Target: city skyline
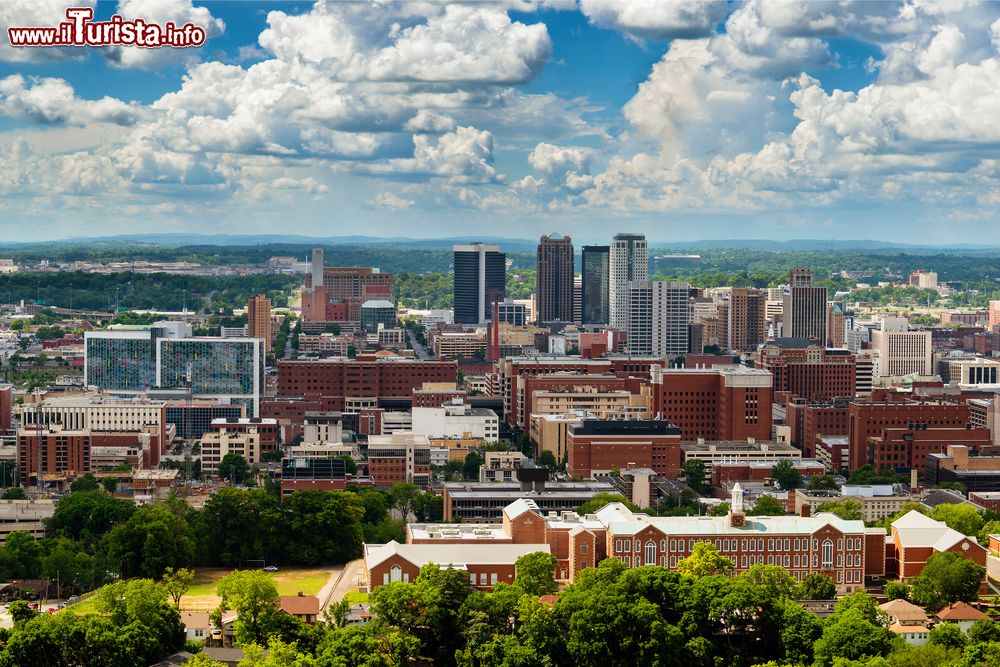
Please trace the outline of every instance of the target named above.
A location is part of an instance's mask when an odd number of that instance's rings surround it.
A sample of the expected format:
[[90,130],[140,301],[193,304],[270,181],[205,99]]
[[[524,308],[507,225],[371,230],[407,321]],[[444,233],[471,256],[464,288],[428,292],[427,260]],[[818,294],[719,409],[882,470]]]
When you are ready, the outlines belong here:
[[[991,150],[999,136],[983,109],[996,108],[1000,4],[846,3],[831,9],[826,3],[653,3],[647,12],[596,0],[573,3],[382,4],[377,14],[358,3],[210,3],[170,0],[141,18],[201,25],[209,38],[200,49],[15,49],[0,42],[0,228],[20,240],[157,232],[363,234],[420,238],[463,235],[473,224],[482,235],[533,238],[557,228],[581,243],[602,239],[609,222],[655,241],[713,239],[858,238],[951,242],[975,224],[978,243],[1000,243],[993,228],[1000,187]],[[66,5],[37,2],[0,7],[5,26],[55,25]],[[146,6],[126,0],[96,3],[95,18],[136,17]]]

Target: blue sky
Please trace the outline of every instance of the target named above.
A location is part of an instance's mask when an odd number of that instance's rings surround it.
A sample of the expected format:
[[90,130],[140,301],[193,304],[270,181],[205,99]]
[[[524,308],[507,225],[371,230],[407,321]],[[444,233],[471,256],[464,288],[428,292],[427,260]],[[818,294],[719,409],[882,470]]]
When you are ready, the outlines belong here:
[[[0,48],[0,228],[14,238],[32,239],[144,232],[355,234],[422,237],[468,235],[531,237],[557,229],[582,241],[599,241],[618,231],[639,231],[663,241],[715,238],[867,238],[924,243],[1000,243],[995,221],[1000,199],[1000,69],[1000,5],[903,2],[703,2],[664,0],[514,0],[468,3],[274,3],[123,0],[97,3],[96,16],[197,23],[211,34],[203,48],[173,51],[120,48],[57,50]],[[55,24],[67,5],[56,0],[0,6],[0,27]]]

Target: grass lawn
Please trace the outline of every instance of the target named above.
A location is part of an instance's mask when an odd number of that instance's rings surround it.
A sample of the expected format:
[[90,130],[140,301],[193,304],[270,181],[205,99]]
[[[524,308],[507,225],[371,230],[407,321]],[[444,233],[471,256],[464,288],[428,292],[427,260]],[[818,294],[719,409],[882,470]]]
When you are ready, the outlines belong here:
[[360,591],[356,589],[347,592],[344,598],[352,605],[368,603],[369,599],[369,594],[360,592]]
[[[272,575],[280,595],[295,595],[300,591],[307,595],[317,595],[329,579],[332,570],[312,568],[283,568]],[[181,600],[181,609],[205,611],[217,606],[219,601],[216,592],[218,581],[230,571],[223,569],[205,569],[197,571],[191,587]]]

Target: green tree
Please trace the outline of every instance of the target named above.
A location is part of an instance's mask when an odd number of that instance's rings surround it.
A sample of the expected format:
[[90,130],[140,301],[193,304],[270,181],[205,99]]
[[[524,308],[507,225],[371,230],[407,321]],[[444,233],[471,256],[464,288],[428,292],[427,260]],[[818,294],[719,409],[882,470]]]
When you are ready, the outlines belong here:
[[358,470],[357,463],[352,456],[344,454],[333,458],[342,459],[345,463],[346,468],[346,472],[351,475],[356,475]]
[[227,480],[234,484],[239,485],[243,484],[248,479],[250,472],[250,468],[245,458],[241,455],[234,453],[228,453],[221,460],[217,468],[217,477],[221,479]]
[[556,566],[558,562],[555,556],[542,552],[536,552],[520,556],[515,563],[515,585],[529,595],[538,596],[555,592],[559,589],[555,579]]
[[81,492],[94,491],[100,488],[99,484],[94,474],[89,472],[82,475],[73,481],[70,486],[72,492]]
[[839,660],[852,660],[865,661],[871,658],[889,655],[894,645],[894,636],[890,631],[866,618],[862,611],[856,608],[850,608],[843,611],[839,611],[829,619],[824,628],[821,636],[814,645],[815,667],[831,667],[835,664],[840,664]]
[[102,491],[71,492],[58,500],[49,526],[55,534],[90,545],[94,544],[117,524],[124,523],[136,510],[134,503],[129,500],[116,498]]
[[985,568],[957,553],[947,552],[938,552],[929,557],[923,570],[913,581],[911,597],[914,603],[929,609],[936,610],[956,601],[970,602],[978,598],[978,590],[985,574]]
[[836,596],[836,586],[830,577],[820,573],[810,573],[803,578],[797,587],[796,597],[801,600],[833,600]]
[[542,450],[537,457],[537,464],[548,468],[554,471],[558,466],[555,456],[550,450]]
[[183,567],[176,569],[168,566],[165,570],[163,576],[162,584],[172,600],[175,606],[179,608],[181,598],[189,590],[194,579],[194,572],[188,569]]
[[947,649],[956,649],[960,650],[964,648],[968,640],[965,634],[957,624],[945,622],[934,627],[929,634],[929,644],[941,646]]
[[15,486],[5,489],[2,495],[0,495],[0,499],[7,500],[24,500],[28,498],[23,488],[19,486]]
[[618,502],[627,506],[630,510],[634,512],[639,510],[638,506],[633,503],[622,495],[615,493],[600,493],[594,495],[591,499],[584,503],[577,509],[577,513],[583,516],[594,513],[610,503]]
[[266,557],[279,562],[283,559],[288,540],[284,517],[279,499],[260,489],[241,489],[233,487],[225,487],[213,493],[197,516],[197,526],[199,553],[198,561],[203,564],[233,566]]
[[963,535],[972,536],[978,535],[983,528],[985,523],[983,515],[975,506],[968,504],[939,504],[930,513],[931,518],[943,522],[951,528],[959,532]]
[[106,492],[110,494],[114,494],[117,489],[117,480],[113,477],[106,477],[101,480],[101,485]]
[[124,524],[117,526],[107,535],[105,543],[110,563],[119,568],[123,577],[141,576],[153,579],[160,579],[168,568],[183,567],[192,564],[195,558],[195,539],[184,514],[188,507],[180,501],[171,504],[163,503],[139,508]]
[[79,546],[65,538],[59,538],[50,545],[48,554],[43,557],[41,563],[42,577],[55,584],[57,597],[63,597],[69,592],[77,592],[85,589],[87,585],[94,583],[94,558],[80,550]]
[[414,503],[416,499],[420,494],[420,489],[415,483],[399,483],[391,486],[389,490],[390,505],[399,512],[402,519],[407,520],[413,508]]
[[772,467],[771,476],[779,487],[783,490],[793,490],[801,487],[803,483],[802,475],[796,470],[791,460],[787,459],[781,459]]
[[279,596],[273,579],[268,573],[252,570],[236,570],[222,578],[217,585],[217,592],[223,608],[236,611],[238,615],[235,625],[235,636],[238,643],[265,643],[280,611]]
[[443,517],[443,496],[437,495],[433,493],[421,493],[414,499],[413,510],[415,517],[418,522],[434,522],[441,521]]
[[819,505],[816,509],[817,513],[825,512],[833,514],[844,520],[863,520],[863,507],[860,501],[850,498],[841,500],[824,502]]
[[485,459],[482,453],[471,449],[467,454],[463,466],[463,477],[465,481],[478,481],[479,477],[479,472],[480,466],[484,464]]
[[910,586],[903,582],[897,581],[888,581],[884,588],[884,593],[889,601],[897,599],[909,600],[910,596]]
[[756,501],[751,509],[745,513],[749,516],[782,516],[787,513],[783,504],[771,495],[761,495]]
[[350,492],[304,490],[295,492],[283,502],[287,535],[285,546],[288,560],[296,564],[309,565],[346,562],[360,556],[364,537],[362,522],[365,512],[365,507],[358,496]]
[[681,466],[680,476],[691,489],[700,494],[704,494],[709,490],[709,486],[706,480],[706,471],[704,462],[699,459],[687,459]]
[[838,484],[833,476],[828,474],[810,476],[805,488],[811,491],[822,490],[834,490],[838,488]]
[[26,600],[13,600],[8,607],[8,611],[15,626],[19,626],[36,617],[38,612],[31,608]]
[[726,575],[735,567],[735,562],[719,553],[714,544],[707,542],[696,542],[690,555],[680,560],[677,564],[677,571],[686,575],[698,578],[711,575]]

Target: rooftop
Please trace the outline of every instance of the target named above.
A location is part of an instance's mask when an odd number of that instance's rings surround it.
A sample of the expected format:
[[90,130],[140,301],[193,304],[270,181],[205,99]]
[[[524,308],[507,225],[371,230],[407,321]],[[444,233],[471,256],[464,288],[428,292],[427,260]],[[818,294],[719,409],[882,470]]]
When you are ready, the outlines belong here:
[[376,566],[394,555],[398,555],[418,567],[431,563],[435,563],[444,567],[453,567],[457,569],[465,569],[466,564],[508,564],[527,554],[537,552],[550,553],[549,544],[511,544],[479,543],[439,545],[433,544],[401,544],[395,541],[384,544],[366,544],[364,552],[365,561],[368,568]]
[[976,609],[967,603],[960,601],[947,606],[935,614],[942,620],[950,621],[977,620],[989,618],[988,615]]

